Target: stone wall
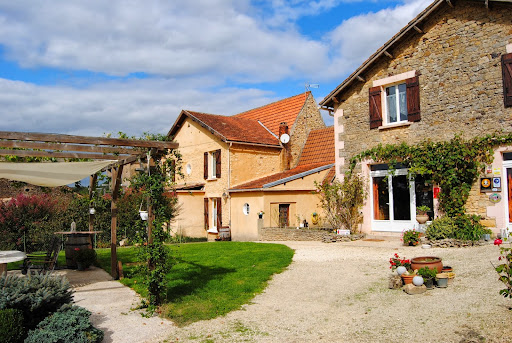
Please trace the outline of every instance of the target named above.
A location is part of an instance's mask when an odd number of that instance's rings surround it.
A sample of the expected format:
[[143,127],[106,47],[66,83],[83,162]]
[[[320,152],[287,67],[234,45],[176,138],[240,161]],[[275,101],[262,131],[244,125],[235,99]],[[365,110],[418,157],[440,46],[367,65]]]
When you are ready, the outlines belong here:
[[316,102],[313,96],[310,93],[302,110],[297,117],[293,127],[290,128],[290,134],[291,138],[290,142],[291,158],[290,168],[293,168],[298,162],[299,158],[308,136],[311,130],[321,129],[325,127],[325,124],[322,118]]
[[[407,39],[402,39],[401,44],[387,51],[393,58],[383,56],[376,61],[371,68],[361,74],[364,82],[355,82],[340,95],[339,105],[335,110],[335,135],[337,142],[336,162],[338,177],[344,173],[352,156],[380,144],[418,143],[424,140],[445,141],[459,135],[467,139],[498,131],[512,132],[512,108],[504,108],[501,62],[501,56],[507,53],[507,45],[512,44],[512,5],[493,3],[488,10],[480,3],[458,1],[453,8],[443,5],[421,25],[422,34],[412,29]],[[375,81],[413,71],[419,76],[421,121],[393,127],[369,128],[369,90]],[[481,215],[488,221],[484,225],[493,226],[493,218],[488,216],[488,210],[494,206],[488,199],[488,194],[481,194],[476,184],[472,190],[467,206],[468,212]],[[365,218],[366,226],[369,219]]]
[[270,227],[260,229],[259,236],[259,241],[323,241],[324,236],[328,235],[333,229],[308,229],[286,228],[276,228]]

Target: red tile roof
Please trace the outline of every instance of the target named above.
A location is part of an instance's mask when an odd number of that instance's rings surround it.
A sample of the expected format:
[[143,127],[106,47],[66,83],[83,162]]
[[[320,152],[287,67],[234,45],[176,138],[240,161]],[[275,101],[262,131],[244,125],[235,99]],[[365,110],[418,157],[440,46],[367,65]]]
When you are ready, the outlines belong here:
[[280,146],[278,139],[269,132],[255,120],[218,115],[209,114],[198,112],[183,110],[175,125],[173,127],[169,133],[169,135],[175,134],[177,130],[186,116],[197,122],[225,141],[242,142],[247,143]]
[[334,126],[315,130],[313,130],[309,133],[306,143],[299,158],[298,166],[320,163],[326,164],[335,163],[335,147]]
[[278,135],[279,131],[279,124],[285,121],[290,129],[292,127],[298,115],[304,106],[308,96],[309,96],[310,92],[306,92],[270,104],[235,115],[234,117],[261,121],[265,126],[275,134]]
[[335,166],[331,167],[328,173],[325,177],[323,181],[323,182],[327,182],[329,183],[333,181],[335,179],[336,175],[335,170],[336,172]]
[[290,177],[322,167],[326,165],[325,163],[316,163],[318,164],[305,165],[299,166],[290,170],[278,173],[271,175],[255,180],[239,185],[230,188],[234,190],[251,189],[261,189],[264,185]]

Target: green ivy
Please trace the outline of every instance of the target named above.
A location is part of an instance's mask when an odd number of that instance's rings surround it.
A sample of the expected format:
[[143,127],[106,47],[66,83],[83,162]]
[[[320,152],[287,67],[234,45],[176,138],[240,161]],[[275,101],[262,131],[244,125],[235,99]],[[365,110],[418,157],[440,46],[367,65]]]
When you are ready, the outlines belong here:
[[439,199],[440,210],[450,217],[455,217],[465,213],[465,207],[472,185],[477,180],[479,175],[484,169],[486,164],[493,163],[493,148],[512,143],[512,133],[506,134],[495,133],[465,141],[459,134],[447,142],[434,142],[429,140],[423,141],[416,145],[409,145],[405,143],[384,145],[380,144],[373,148],[362,152],[351,159],[349,171],[352,172],[358,163],[366,159],[370,159],[379,163],[388,163],[392,172],[399,163],[408,168],[410,176],[423,175],[427,180],[438,184],[440,188]]

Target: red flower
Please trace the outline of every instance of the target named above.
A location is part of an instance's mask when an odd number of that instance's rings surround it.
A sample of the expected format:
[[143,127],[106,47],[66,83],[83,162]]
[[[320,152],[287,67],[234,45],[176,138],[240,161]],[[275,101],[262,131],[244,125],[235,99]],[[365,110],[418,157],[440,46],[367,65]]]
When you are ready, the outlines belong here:
[[494,242],[494,245],[498,245],[498,246],[502,244],[504,242],[500,239],[496,239]]
[[78,248],[74,248],[75,251],[79,251],[81,249],[77,247]]

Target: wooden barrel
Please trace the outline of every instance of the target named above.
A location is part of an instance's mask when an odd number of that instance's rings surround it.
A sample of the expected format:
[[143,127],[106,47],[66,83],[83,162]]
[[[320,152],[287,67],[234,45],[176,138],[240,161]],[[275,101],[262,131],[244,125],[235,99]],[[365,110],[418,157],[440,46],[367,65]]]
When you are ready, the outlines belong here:
[[65,248],[66,264],[68,268],[76,269],[77,267],[76,262],[73,257],[74,257],[75,249],[92,249],[91,235],[87,233],[80,233],[76,232],[78,233],[69,234],[66,241]]

